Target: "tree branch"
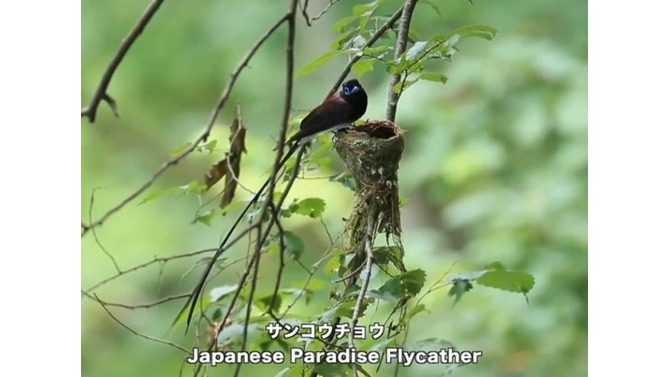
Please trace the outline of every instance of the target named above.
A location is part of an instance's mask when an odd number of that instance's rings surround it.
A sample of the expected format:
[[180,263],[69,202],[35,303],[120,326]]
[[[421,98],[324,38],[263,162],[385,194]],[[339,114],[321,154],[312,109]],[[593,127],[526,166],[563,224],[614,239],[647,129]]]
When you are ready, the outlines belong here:
[[201,135],[195,140],[191,146],[175,157],[163,163],[150,179],[134,192],[114,207],[93,223],[86,225],[82,224],[82,237],[92,228],[102,225],[109,217],[124,207],[136,198],[147,189],[170,167],[177,164],[184,158],[195,150],[201,143],[206,142],[217,118],[221,110],[227,101],[230,94],[239,76],[244,68],[262,45],[278,28],[282,24],[288,19],[288,13],[282,17],[255,43],[247,54],[241,61],[231,74],[231,77],[223,91],[221,96],[213,110],[207,125]]
[[118,319],[111,313],[103,302],[99,299],[97,295],[94,296],[96,300],[103,308],[112,319],[120,325],[128,330],[134,334],[148,340],[167,345],[171,346],[184,352],[189,355],[191,352],[184,348],[172,342],[150,336],[139,333]]
[[130,32],[123,41],[120,47],[105,71],[96,91],[89,105],[81,110],[81,117],[87,116],[90,123],[94,123],[98,107],[101,101],[107,102],[113,110],[115,116],[119,117],[118,109],[115,100],[107,93],[107,89],[116,70],[132,45],[137,39],[162,4],[164,0],[154,0],[145,11],[136,25],[132,28]]
[[[399,61],[402,56],[406,51],[408,36],[412,14],[418,0],[407,0],[402,10],[402,14],[400,22],[398,39],[397,40],[395,51],[395,62]],[[400,73],[398,73],[393,75],[389,86],[387,114],[387,120],[394,122],[396,114],[397,106],[401,92],[396,93],[394,90],[394,86],[400,81]]]

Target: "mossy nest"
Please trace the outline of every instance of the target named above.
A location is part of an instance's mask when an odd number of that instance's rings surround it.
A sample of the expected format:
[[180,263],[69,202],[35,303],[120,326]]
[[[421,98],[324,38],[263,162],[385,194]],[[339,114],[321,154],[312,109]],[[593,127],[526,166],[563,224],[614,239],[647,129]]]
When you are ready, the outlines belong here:
[[397,245],[401,245],[401,231],[397,175],[399,164],[404,148],[404,138],[402,130],[394,123],[389,121],[368,121],[368,122],[349,129],[348,132],[339,132],[334,139],[335,149],[355,179],[357,188],[355,208],[348,220],[345,231],[349,236],[350,248],[357,248],[363,242],[367,230],[369,211],[373,208],[377,211],[378,226],[374,235],[384,232],[388,240],[391,236]]

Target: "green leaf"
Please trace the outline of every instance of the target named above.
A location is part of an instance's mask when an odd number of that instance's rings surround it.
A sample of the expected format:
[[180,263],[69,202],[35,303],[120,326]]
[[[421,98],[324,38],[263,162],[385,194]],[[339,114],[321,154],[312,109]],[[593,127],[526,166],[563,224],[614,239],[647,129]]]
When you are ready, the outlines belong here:
[[[272,303],[273,294],[268,295],[257,299],[255,302],[256,305],[263,310],[267,311]],[[278,292],[275,298],[274,303],[272,308],[272,312],[276,312],[280,309],[282,302],[282,298],[280,293]]]
[[493,270],[487,272],[477,279],[478,283],[485,286],[512,292],[527,293],[531,290],[534,285],[534,277],[531,275],[523,271],[513,271]]
[[349,376],[349,372],[351,368],[350,368],[348,364],[340,364],[336,363],[334,364],[320,363],[315,366],[314,371],[319,375],[325,377],[345,377]]
[[276,374],[275,375],[274,377],[284,377],[286,376],[288,371],[292,368],[289,367],[287,367],[283,369]]
[[[363,49],[363,53],[367,55],[374,56],[378,58],[382,58],[385,54],[392,50],[392,47],[388,45],[380,45],[382,46],[372,47],[367,47]],[[376,54],[381,54],[382,55],[378,55]]]
[[386,295],[390,295],[397,299],[403,298],[406,294],[415,295],[419,292],[425,283],[426,275],[425,271],[418,269],[416,269],[394,277],[385,282],[378,290],[382,297],[389,297]]
[[228,345],[234,342],[242,337],[244,330],[244,325],[237,323],[233,323],[224,327],[217,338],[219,345]]
[[458,34],[461,38],[477,37],[489,40],[491,40],[495,37],[497,33],[497,29],[489,26],[481,25],[473,25],[469,26],[462,27],[456,30],[453,34]]
[[444,84],[446,83],[448,79],[446,75],[439,73],[424,73],[419,76],[419,80],[423,80],[435,82],[440,82]]
[[227,285],[219,287],[213,288],[210,292],[210,296],[211,302],[216,302],[227,295],[234,292],[238,289],[238,285],[236,284],[234,285]]
[[323,213],[325,209],[326,204],[324,200],[320,198],[305,198],[300,201],[296,204],[297,208],[295,209],[295,213],[302,215],[307,216],[314,218],[320,217]]
[[285,231],[284,236],[285,252],[289,254],[293,259],[300,259],[304,251],[304,244],[302,240],[297,236],[293,233],[289,231]]
[[354,35],[359,30],[355,28],[345,32],[336,38],[331,44],[331,48],[338,50],[340,50],[349,45],[352,41]]
[[362,59],[354,63],[352,67],[353,72],[359,77],[361,77],[366,73],[372,71],[374,68],[374,60],[372,59]]
[[497,261],[487,264],[485,267],[486,270],[506,270],[506,268],[500,261]]
[[424,304],[420,304],[412,308],[408,313],[408,319],[411,318],[417,314],[421,313],[421,312],[425,311],[425,306]]
[[420,269],[416,269],[401,275],[404,286],[409,294],[417,294],[422,288],[425,282],[426,276],[426,272]]
[[341,184],[347,188],[355,192],[356,190],[356,182],[353,176],[350,172],[347,171],[340,174],[336,176],[331,177],[329,180],[331,182],[337,182]]
[[397,83],[393,86],[393,89],[395,93],[400,93],[402,90],[403,92],[406,90],[418,81],[418,79],[408,79],[403,82],[402,80]]
[[196,150],[198,152],[207,152],[210,154],[215,150],[217,143],[217,139],[213,139],[211,140],[205,144],[197,147]]
[[335,24],[333,28],[335,32],[341,33],[344,29],[345,27],[358,19],[358,15],[354,15],[352,16],[346,17],[336,23]]
[[193,144],[190,142],[186,142],[176,147],[170,152],[170,156],[172,157],[176,157],[190,147]]
[[332,50],[334,51],[329,51],[319,57],[313,61],[309,63],[300,69],[297,74],[297,77],[303,76],[316,70],[329,61],[338,56],[344,54],[344,52],[337,50],[338,51]]
[[469,280],[454,280],[451,288],[448,293],[448,296],[454,296],[455,298],[454,303],[453,301],[452,307],[458,303],[464,294],[473,288],[473,286]]
[[210,210],[204,211],[196,214],[196,218],[191,222],[194,223],[200,222],[210,226],[213,219],[222,213],[219,209],[212,209]]
[[176,187],[168,187],[170,188],[163,189],[152,193],[148,195],[139,203],[138,202],[138,206],[149,202],[159,198],[175,191],[176,191]]
[[405,52],[405,56],[408,61],[414,61],[416,57],[419,52],[423,51],[423,50],[427,43],[427,41],[416,41],[412,46],[412,47]]

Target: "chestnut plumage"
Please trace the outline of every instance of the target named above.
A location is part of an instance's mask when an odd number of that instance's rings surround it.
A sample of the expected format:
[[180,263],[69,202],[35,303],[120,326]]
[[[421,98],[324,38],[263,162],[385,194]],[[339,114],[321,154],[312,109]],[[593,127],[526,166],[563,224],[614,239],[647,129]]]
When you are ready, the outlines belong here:
[[352,79],[342,84],[342,90],[332,95],[321,104],[310,112],[301,122],[299,131],[289,139],[289,143],[297,141],[302,144],[327,131],[336,131],[349,125],[364,115],[367,108],[367,94],[358,80]]
[[[283,166],[288,160],[300,147],[320,134],[329,131],[336,131],[349,125],[364,115],[367,108],[367,95],[360,83],[355,78],[344,83],[340,92],[334,94],[313,110],[302,120],[299,131],[288,140],[289,149],[281,160],[279,166]],[[270,182],[269,177],[244,209],[227,233],[216,252],[207,265],[200,279],[191,293],[182,311],[188,309],[188,315],[186,321],[186,332],[187,332],[200,296],[203,290],[209,274],[213,268],[218,258],[224,250],[225,245],[235,229],[250,208],[257,202]],[[179,320],[179,316],[173,321],[173,325]]]

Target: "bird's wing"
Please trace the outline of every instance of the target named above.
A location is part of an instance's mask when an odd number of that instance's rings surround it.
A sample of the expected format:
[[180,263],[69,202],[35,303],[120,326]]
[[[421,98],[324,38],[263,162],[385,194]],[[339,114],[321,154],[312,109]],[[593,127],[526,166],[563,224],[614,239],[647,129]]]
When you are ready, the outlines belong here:
[[328,130],[349,120],[352,110],[352,105],[345,101],[337,93],[329,98],[320,105],[311,111],[301,122],[300,129],[290,140],[299,140]]

